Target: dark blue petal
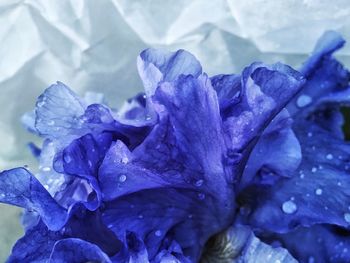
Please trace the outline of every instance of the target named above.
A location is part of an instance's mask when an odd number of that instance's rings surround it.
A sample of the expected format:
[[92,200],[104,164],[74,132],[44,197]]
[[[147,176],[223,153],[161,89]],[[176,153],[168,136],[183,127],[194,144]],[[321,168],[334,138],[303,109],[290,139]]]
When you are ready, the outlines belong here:
[[[122,142],[118,141],[110,148],[99,171],[99,179],[104,198],[111,201],[106,203],[103,214],[105,222],[119,236],[128,231],[136,232],[143,239],[148,250],[150,259],[154,258],[164,239],[169,236],[173,237],[183,249],[185,255],[191,256],[196,261],[207,238],[231,222],[233,214],[233,190],[229,182],[231,174],[227,173],[224,165],[223,158],[226,153],[226,148],[222,135],[219,108],[215,92],[206,76],[202,76],[197,79],[191,76],[180,76],[174,83],[164,82],[156,92],[155,98],[160,104],[156,105],[160,120],[143,143],[131,152]],[[187,101],[192,101],[191,107]]]
[[200,255],[201,250],[208,237],[220,229],[224,223],[222,218],[217,217],[214,200],[212,196],[199,196],[197,192],[193,191],[168,188],[151,190],[145,190],[116,199],[115,201],[106,203],[103,213],[103,217],[105,224],[119,236],[123,236],[125,232],[130,231],[137,233],[141,239],[143,239],[147,248],[150,259],[154,258],[162,242],[167,236],[171,236],[178,241],[184,251],[185,255],[190,256],[193,260],[197,260]]
[[52,253],[50,257],[50,263],[64,263],[68,262],[72,263],[91,262],[110,263],[112,262],[108,256],[96,245],[80,239],[74,238],[69,238],[67,239],[63,239],[56,242],[53,248]]
[[[112,133],[106,132],[94,135],[90,134],[85,135],[80,138],[75,140],[56,156],[55,161],[55,170],[73,176],[70,180],[77,181],[77,187],[83,185],[81,180],[73,177],[78,177],[86,180],[91,186],[93,192],[86,191],[87,196],[79,195],[79,200],[88,200],[85,205],[91,210],[95,210],[99,205],[101,199],[98,181],[97,180],[97,175],[99,167],[103,160],[111,144],[113,137]],[[65,191],[61,191],[61,198],[64,198],[64,195],[72,196],[71,191],[74,188],[68,187]],[[74,184],[73,181],[70,185]]]
[[307,79],[302,91],[288,106],[288,110],[293,116],[297,115],[305,117],[317,107],[321,104],[330,104],[349,103],[349,87],[350,74],[336,59],[332,57],[332,53],[344,45],[344,41],[338,33],[330,31],[323,35],[318,42],[313,54],[305,63],[301,70],[301,71]]
[[217,75],[210,78],[212,84],[217,94],[219,100],[220,108],[221,113],[223,118],[226,118],[228,114],[227,111],[232,111],[232,107],[234,107],[239,101],[239,97],[241,89],[241,75]]
[[197,79],[191,76],[181,76],[173,83],[163,83],[157,91],[155,97],[166,109],[169,114],[169,126],[165,127],[173,133],[173,138],[168,138],[175,141],[170,141],[171,144],[175,143],[174,152],[170,155],[176,160],[173,155],[184,155],[181,159],[185,167],[203,174],[202,177],[195,178],[194,175],[187,179],[198,180],[204,180],[204,184],[214,188],[220,188],[226,185],[233,178],[228,178],[224,172],[222,159],[226,152],[226,148],[222,128],[222,124],[218,102],[216,94],[207,76],[203,75]]
[[62,235],[58,232],[53,232],[48,230],[44,223],[40,221],[37,225],[30,229],[26,231],[25,236],[18,240],[12,250],[12,254],[10,256],[7,261],[8,263],[27,262],[36,262],[41,263],[48,262],[54,245],[56,241],[62,238]]
[[233,107],[229,117],[224,122],[224,126],[228,139],[232,145],[233,150],[237,152],[242,152],[250,142],[258,137],[276,114],[280,112],[283,108],[299,90],[304,82],[303,78],[298,72],[287,66],[282,64],[277,64],[269,66],[259,63],[255,63],[243,70],[242,79],[242,89],[240,95],[240,101]]
[[274,184],[283,177],[288,177],[292,175],[299,166],[302,157],[301,154],[301,148],[299,142],[292,129],[292,120],[286,110],[284,110],[274,118],[261,136],[258,142],[251,153],[243,174],[240,184],[240,188],[242,189],[254,180],[254,183],[269,184]]
[[265,229],[275,232],[287,232],[299,225],[308,226],[319,223],[325,223],[348,227],[350,223],[350,212],[348,206],[348,202],[350,195],[350,179],[348,175],[350,155],[350,145],[336,138],[331,134],[317,126],[309,122],[304,122],[302,127],[309,127],[302,132],[297,133],[301,143],[303,159],[298,171],[289,179],[285,179],[270,187],[253,186],[241,192],[246,202],[249,199],[248,203],[254,211],[249,216],[249,223],[256,228]]

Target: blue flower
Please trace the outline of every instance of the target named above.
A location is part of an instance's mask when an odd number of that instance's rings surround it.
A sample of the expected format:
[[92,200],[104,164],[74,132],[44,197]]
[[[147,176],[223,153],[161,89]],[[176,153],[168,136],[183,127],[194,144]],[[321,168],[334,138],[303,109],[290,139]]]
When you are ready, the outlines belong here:
[[[25,208],[23,223],[27,233],[15,245],[7,262],[199,262],[232,262],[306,262],[312,260],[319,262],[346,262],[350,260],[350,245],[346,238],[350,217],[348,206],[350,180],[347,175],[350,149],[341,129],[343,121],[340,106],[347,105],[349,74],[331,54],[345,43],[336,32],[328,32],[320,40],[313,54],[298,72],[287,65],[255,63],[245,68],[241,75],[220,75],[208,77],[194,56],[182,50],[173,53],[151,49],[143,51],[138,58],[138,69],[146,91],[127,101],[118,112],[107,107],[101,95],[80,98],[62,83],[53,84],[38,99],[35,110],[22,118],[29,130],[36,133],[44,139],[41,150],[31,144],[31,149],[40,160],[39,172],[34,175],[22,167],[0,173],[0,201]],[[300,239],[308,240],[308,244],[300,244]]]

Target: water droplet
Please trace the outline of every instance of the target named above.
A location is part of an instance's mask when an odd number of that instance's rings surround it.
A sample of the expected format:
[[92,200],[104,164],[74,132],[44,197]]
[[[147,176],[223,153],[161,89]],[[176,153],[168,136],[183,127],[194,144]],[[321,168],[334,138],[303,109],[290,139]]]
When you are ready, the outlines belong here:
[[119,177],[119,182],[125,182],[127,178],[125,174],[121,174]]
[[310,96],[303,94],[304,95],[300,95],[297,100],[296,102],[297,106],[301,108],[306,106],[312,102],[312,98]]
[[92,163],[89,159],[88,161],[88,165],[91,169],[92,165]]
[[158,231],[155,231],[155,235],[158,237],[159,237],[163,234],[162,233],[160,230],[156,230]]
[[315,263],[315,261],[314,257],[310,256],[312,257],[309,257],[308,262],[309,263]]
[[198,198],[201,200],[205,199],[205,194],[203,193],[198,193]]
[[307,135],[308,137],[312,137],[313,136],[312,132],[308,132]]
[[56,123],[55,122],[54,120],[49,120],[47,123],[47,125],[52,126]]
[[315,173],[317,170],[316,166],[315,168],[314,166],[311,170],[312,173]]
[[292,214],[296,212],[297,208],[296,204],[292,201],[288,200],[290,201],[287,201],[282,204],[282,208],[283,212],[285,212],[287,214]]
[[0,195],[0,198],[4,198],[5,196],[4,192],[3,194],[2,192]]
[[199,187],[202,186],[202,185],[204,181],[203,179],[199,179],[201,180],[197,180],[195,183],[195,186]]
[[43,106],[44,106],[45,102],[43,99],[42,101],[38,101],[37,104],[37,105],[39,108]]
[[299,172],[299,174],[301,179],[302,179],[306,176],[305,175],[301,169]]
[[318,188],[317,190],[316,188],[315,194],[318,195],[322,195],[322,191],[323,193],[322,189]]
[[138,217],[139,219],[143,219],[144,216],[141,214],[139,214]]
[[340,186],[343,184],[340,182],[338,182],[337,185]]
[[189,219],[192,219],[193,217],[192,213],[191,215],[190,213],[188,216]]
[[350,223],[350,213],[345,213],[344,216],[344,220],[348,223]]
[[151,116],[149,116],[147,115],[145,119],[148,121],[149,120],[151,120]]
[[333,155],[331,154],[327,154],[326,157],[327,160],[332,160],[333,159]]
[[71,156],[69,154],[65,154],[64,156],[64,160],[66,163],[70,163],[72,160]]
[[43,166],[42,171],[47,172],[51,171],[51,168],[49,167],[44,167]]
[[129,159],[127,157],[123,157],[121,161],[123,164],[124,164],[128,163]]

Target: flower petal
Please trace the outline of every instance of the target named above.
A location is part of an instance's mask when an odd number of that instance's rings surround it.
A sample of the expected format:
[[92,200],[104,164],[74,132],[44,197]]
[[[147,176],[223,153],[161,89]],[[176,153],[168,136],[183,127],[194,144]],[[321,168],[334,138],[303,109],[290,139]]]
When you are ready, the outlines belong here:
[[161,50],[153,49],[145,49],[140,55],[137,60],[139,74],[143,82],[144,86],[147,96],[152,96],[154,93],[158,85],[162,81],[174,81],[178,76],[182,75],[191,75],[197,77],[202,73],[202,69],[200,64],[198,60],[191,54],[183,50],[179,50],[175,52],[169,52]]
[[349,224],[350,218],[348,218],[348,201],[350,197],[350,180],[347,170],[349,168],[347,163],[350,158],[350,145],[336,138],[331,134],[319,127],[309,122],[305,122],[302,127],[308,127],[308,130],[298,133],[303,151],[303,159],[298,171],[289,179],[281,181],[270,187],[263,187],[254,185],[244,191],[242,200],[248,201],[253,211],[249,216],[249,221],[252,226],[262,229],[266,229],[275,232],[283,233],[289,231],[299,225],[308,226],[319,223],[327,223],[347,227]]
[[26,170],[22,168],[18,168],[6,171],[5,171],[0,174],[0,202],[19,206],[30,210],[34,210],[39,213],[42,219],[49,228],[49,229],[56,230],[60,229],[65,223],[67,219],[67,211],[56,202],[47,191],[39,182],[37,179]]
[[58,82],[46,89],[44,93],[38,98],[36,106],[36,115],[35,126],[40,135],[46,136],[50,138],[59,138],[69,134],[71,129],[78,125],[78,117],[84,114],[85,106],[81,100],[66,86],[62,82]]
[[89,262],[94,261],[102,263],[110,263],[112,262],[108,256],[96,245],[80,239],[74,238],[69,238],[67,239],[63,239],[56,242],[53,248],[52,253],[50,257],[50,263],[59,263],[68,262],[72,263]]
[[254,180],[254,183],[269,184],[274,184],[283,177],[289,177],[298,168],[301,161],[301,148],[299,142],[292,129],[292,120],[286,110],[284,110],[275,117],[263,133],[251,153],[244,171],[240,185],[241,190]]
[[335,32],[329,31],[322,36],[318,42],[312,56],[307,60],[301,70],[303,74],[307,79],[302,91],[288,106],[288,110],[292,116],[296,115],[303,116],[303,118],[313,111],[323,103],[329,104],[332,102],[334,103],[345,102],[349,103],[349,87],[350,74],[336,59],[332,57],[332,53],[343,46],[345,42],[339,34]]
[[233,149],[237,152],[242,152],[252,140],[256,139],[263,131],[269,123],[282,109],[300,89],[304,82],[303,78],[298,72],[287,66],[279,63],[269,66],[259,63],[255,63],[243,70],[242,79],[242,88],[239,102],[233,107],[229,117],[224,122],[224,128]]
[[44,223],[40,221],[37,225],[30,229],[26,231],[25,236],[18,240],[13,248],[10,256],[7,260],[8,263],[27,262],[48,262],[54,245],[56,241],[62,237],[59,232],[52,232],[48,230]]

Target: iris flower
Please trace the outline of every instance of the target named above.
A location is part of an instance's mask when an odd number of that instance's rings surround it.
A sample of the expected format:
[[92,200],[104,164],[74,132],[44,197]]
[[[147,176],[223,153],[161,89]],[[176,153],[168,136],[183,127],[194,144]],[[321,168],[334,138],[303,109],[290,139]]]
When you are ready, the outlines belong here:
[[312,54],[299,71],[280,63],[270,65],[254,63],[244,69],[241,74],[208,76],[194,56],[182,49],[174,53],[152,49],[144,50],[138,58],[137,65],[146,92],[129,99],[119,111],[109,109],[101,96],[90,94],[81,99],[62,83],[53,84],[38,98],[35,110],[22,118],[29,129],[44,139],[42,147],[30,146],[40,163],[39,170],[35,175],[24,167],[5,171],[0,174],[0,201],[24,208],[23,223],[26,233],[14,246],[8,262],[135,262],[181,262],[350,262],[350,175],[350,145],[344,138],[342,127],[344,122],[341,108],[350,101],[349,73],[331,54],[343,46],[344,40],[336,32],[327,32],[321,38]]

